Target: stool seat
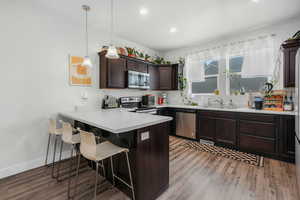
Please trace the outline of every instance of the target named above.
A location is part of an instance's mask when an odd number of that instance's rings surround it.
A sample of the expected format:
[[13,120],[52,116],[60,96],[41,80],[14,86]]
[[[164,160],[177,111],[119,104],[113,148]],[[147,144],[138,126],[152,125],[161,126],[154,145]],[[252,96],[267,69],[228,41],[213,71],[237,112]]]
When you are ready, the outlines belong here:
[[63,141],[66,143],[75,144],[79,144],[80,142],[80,134],[74,134],[76,135],[72,135],[71,140],[67,141]]
[[107,141],[96,145],[96,149],[95,153],[91,154],[92,153],[86,153],[83,151],[81,151],[83,156],[90,160],[95,161],[100,161],[115,155],[124,152],[129,152],[129,150],[125,148],[122,148],[111,143]]

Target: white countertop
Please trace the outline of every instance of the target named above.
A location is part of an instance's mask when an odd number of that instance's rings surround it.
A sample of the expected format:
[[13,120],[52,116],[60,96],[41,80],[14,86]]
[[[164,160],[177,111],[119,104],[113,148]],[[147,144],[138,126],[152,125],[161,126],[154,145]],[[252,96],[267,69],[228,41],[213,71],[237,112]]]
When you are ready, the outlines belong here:
[[130,112],[125,109],[111,109],[107,110],[103,110],[84,112],[74,112],[58,113],[67,118],[82,122],[101,129],[114,133],[121,133],[130,131],[153,125],[158,124],[172,120],[172,117],[161,116],[142,113],[136,113]]
[[165,108],[163,107],[170,108],[180,108],[191,109],[204,110],[221,111],[237,112],[252,113],[269,114],[286,115],[296,115],[296,112],[278,111],[257,110],[254,109],[244,108],[229,109],[225,108],[214,108],[202,106],[198,106],[182,105],[167,104],[165,105],[159,105],[155,107],[160,108]]

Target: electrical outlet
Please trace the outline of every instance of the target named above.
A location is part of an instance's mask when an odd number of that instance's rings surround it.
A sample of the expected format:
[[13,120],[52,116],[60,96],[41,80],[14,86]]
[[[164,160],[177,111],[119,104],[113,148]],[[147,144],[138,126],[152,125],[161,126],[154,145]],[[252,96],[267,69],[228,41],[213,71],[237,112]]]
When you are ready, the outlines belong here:
[[149,131],[145,132],[142,132],[141,135],[141,141],[144,141],[149,139],[150,137]]

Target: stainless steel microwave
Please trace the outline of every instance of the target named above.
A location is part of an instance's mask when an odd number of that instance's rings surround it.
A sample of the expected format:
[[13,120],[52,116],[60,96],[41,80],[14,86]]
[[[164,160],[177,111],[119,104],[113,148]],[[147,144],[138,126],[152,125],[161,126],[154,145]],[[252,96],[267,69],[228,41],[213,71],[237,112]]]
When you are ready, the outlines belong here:
[[129,70],[128,73],[128,88],[145,89],[150,89],[150,75],[148,73],[144,73],[140,72],[132,71]]

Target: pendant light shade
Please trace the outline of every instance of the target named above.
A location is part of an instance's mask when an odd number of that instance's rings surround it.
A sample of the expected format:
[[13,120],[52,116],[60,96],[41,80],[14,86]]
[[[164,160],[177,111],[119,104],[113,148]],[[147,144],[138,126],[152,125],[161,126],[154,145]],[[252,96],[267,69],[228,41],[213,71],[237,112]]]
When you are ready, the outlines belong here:
[[106,57],[110,59],[118,59],[119,57],[119,55],[115,46],[111,45],[110,45],[108,50],[107,51]]
[[118,59],[119,57],[119,56],[118,52],[116,48],[113,44],[114,25],[114,6],[113,1],[115,0],[109,0],[111,1],[110,12],[110,41],[109,49],[107,50],[106,57],[110,59]]
[[90,7],[87,5],[83,5],[82,8],[85,12],[85,26],[86,38],[85,36],[86,42],[86,56],[84,58],[82,65],[83,66],[91,68],[93,67],[90,57],[88,55],[88,11],[90,11]]
[[90,56],[85,56],[83,61],[82,66],[89,67],[89,68],[93,67],[91,60],[89,57]]

